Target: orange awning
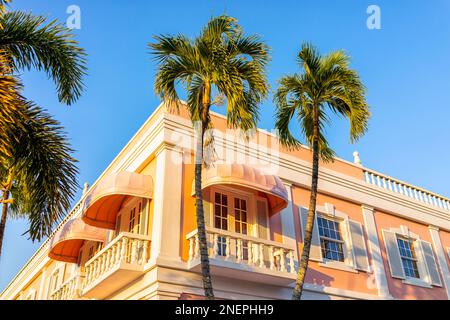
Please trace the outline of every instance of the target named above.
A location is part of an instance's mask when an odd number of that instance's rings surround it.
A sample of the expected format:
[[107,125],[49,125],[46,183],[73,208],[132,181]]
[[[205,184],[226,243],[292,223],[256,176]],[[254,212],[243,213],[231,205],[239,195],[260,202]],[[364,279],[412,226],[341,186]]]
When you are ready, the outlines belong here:
[[122,171],[122,172],[111,174],[102,178],[93,189],[88,194],[85,199],[83,206],[83,213],[82,217],[83,221],[90,225],[102,228],[110,229],[114,229],[117,215],[123,202],[127,196],[131,196],[143,198],[152,198],[153,190],[153,181],[151,176],[130,172]]
[[84,223],[81,218],[77,218],[70,220],[64,224],[60,230],[58,230],[52,239],[48,256],[52,259],[65,262],[74,263],[78,261],[79,252],[84,241],[88,241],[105,242],[107,230],[90,226]]
[[[204,190],[215,185],[232,185],[253,190],[256,190],[266,195],[268,202],[271,215],[276,213],[288,206],[288,195],[285,187],[278,176],[264,174],[257,169],[247,165],[234,163],[232,164],[215,164],[203,170],[202,175],[202,189]],[[192,190],[195,195],[194,179]]]

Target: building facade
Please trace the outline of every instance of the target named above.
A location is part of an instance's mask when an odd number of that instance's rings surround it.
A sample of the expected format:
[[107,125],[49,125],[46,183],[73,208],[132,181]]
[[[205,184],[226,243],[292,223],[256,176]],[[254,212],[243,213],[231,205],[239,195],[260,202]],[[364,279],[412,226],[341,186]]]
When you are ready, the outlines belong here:
[[[193,186],[195,158],[194,154],[195,136],[192,124],[183,108],[178,112],[170,112],[161,104],[92,186],[88,188],[73,209],[18,273],[0,295],[0,299],[201,299],[203,294],[201,278]],[[333,163],[322,163],[319,175],[319,195],[309,267],[304,288],[304,299],[450,299],[450,199],[365,168],[355,153],[355,164],[337,158]],[[213,114],[214,142],[208,149],[207,158],[211,163],[204,171],[202,183],[208,247],[215,294],[220,299],[290,299],[302,248],[311,177],[311,151],[306,148],[294,151],[282,148],[273,134],[258,129],[245,140],[238,131],[228,130],[224,116]]]

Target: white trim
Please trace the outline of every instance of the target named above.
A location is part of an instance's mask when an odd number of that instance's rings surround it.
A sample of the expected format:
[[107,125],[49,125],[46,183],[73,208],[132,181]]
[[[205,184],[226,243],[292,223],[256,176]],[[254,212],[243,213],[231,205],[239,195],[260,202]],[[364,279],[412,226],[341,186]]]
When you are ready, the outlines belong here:
[[[181,222],[180,216],[181,212],[182,192],[182,153],[168,145],[163,145],[157,150],[156,163],[156,170],[155,185],[158,186],[154,191],[153,200],[153,222],[151,240],[151,257],[166,256],[175,257],[180,260]],[[179,165],[175,166],[173,160],[180,161]]]
[[[236,198],[245,200],[247,204],[247,231],[250,236],[258,237],[257,232],[258,232],[256,224],[257,224],[257,218],[255,214],[256,206],[256,196],[252,193],[234,189],[230,187],[226,186],[219,186],[218,185],[210,187],[210,198],[211,202],[210,209],[210,217],[211,227],[215,228],[214,206],[215,206],[215,192],[226,195],[228,197],[227,214],[227,230],[225,231],[235,232],[235,222],[234,199]],[[269,237],[270,235],[270,225],[268,224]]]
[[410,277],[406,276],[406,278],[402,280],[402,283],[409,285],[412,285],[427,288],[433,288],[433,286],[428,283],[428,282],[421,279]]
[[318,262],[319,266],[329,268],[335,269],[348,272],[355,273],[360,273],[354,267],[349,265],[345,262],[332,260],[324,259],[324,261],[322,262]]
[[377,228],[374,216],[374,209],[368,206],[362,205],[362,210],[364,221],[364,226],[366,229],[368,240],[368,246],[367,248],[371,255],[372,261],[372,269],[374,274],[375,280],[378,290],[378,295],[381,297],[391,297],[389,290],[385,269],[380,247],[378,236]]
[[[317,218],[321,217],[322,218],[334,221],[338,223],[340,227],[340,231],[343,243],[343,247],[344,261],[340,261],[330,260],[325,258],[322,252],[322,259],[324,260],[319,263],[319,266],[327,267],[340,270],[354,273],[358,273],[355,262],[355,256],[352,245],[352,241],[348,224],[349,220],[348,215],[335,209],[335,206],[329,203],[325,203],[325,206],[316,206],[316,219],[315,223],[317,223]],[[319,240],[319,242],[321,238],[318,225],[317,224],[317,229]]]
[[[288,197],[288,206],[279,213],[281,218],[282,235],[283,239],[283,243],[290,246],[295,247],[294,256],[295,264],[298,264],[300,253],[298,252],[298,248],[296,234],[295,230],[294,215],[295,214],[294,207],[292,200],[292,189],[290,184],[283,183],[287,191]],[[303,235],[303,228],[302,233]]]

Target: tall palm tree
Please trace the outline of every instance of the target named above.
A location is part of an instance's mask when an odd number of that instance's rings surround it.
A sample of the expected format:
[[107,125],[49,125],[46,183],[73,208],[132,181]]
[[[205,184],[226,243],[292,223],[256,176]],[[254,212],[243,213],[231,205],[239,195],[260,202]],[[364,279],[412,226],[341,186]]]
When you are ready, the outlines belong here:
[[350,123],[350,141],[355,142],[366,132],[370,115],[369,108],[365,99],[365,89],[356,71],[349,68],[349,56],[342,51],[334,51],[322,57],[311,44],[303,44],[297,60],[302,69],[302,73],[282,77],[274,98],[277,108],[275,126],[279,133],[281,143],[288,148],[300,148],[300,143],[291,133],[289,127],[291,119],[295,116],[299,123],[301,131],[305,137],[308,144],[312,149],[312,176],[310,200],[304,237],[304,243],[297,277],[292,298],[296,300],[300,300],[309,259],[313,226],[315,217],[319,166],[319,158],[325,162],[333,160],[335,154],[329,145],[324,134],[324,125],[330,122],[329,112],[333,113],[348,119]]
[[78,99],[83,89],[82,79],[86,72],[86,55],[83,49],[79,48],[70,31],[55,20],[47,23],[47,18],[20,12],[6,12],[5,6],[10,0],[0,0],[0,173],[2,213],[0,224],[0,255],[9,206],[13,204],[11,213],[24,215],[28,217],[30,224],[28,232],[32,240],[39,240],[50,233],[53,223],[59,219],[69,207],[76,187],[75,176],[77,171],[74,159],[70,156],[71,150],[58,122],[22,96],[22,85],[17,74],[19,70],[33,68],[44,71],[55,81],[59,100],[64,103],[70,105]]
[[225,15],[212,18],[195,39],[190,39],[183,35],[171,36],[155,36],[156,42],[148,44],[159,65],[156,76],[155,85],[155,90],[168,105],[179,109],[179,102],[176,86],[179,82],[185,86],[187,93],[187,108],[198,135],[195,153],[195,182],[196,216],[200,249],[200,257],[204,290],[207,299],[214,299],[208,257],[201,182],[202,170],[204,162],[204,147],[208,142],[205,138],[205,131],[212,127],[210,112],[210,108],[216,100],[212,98],[214,92],[227,99],[227,123],[229,127],[240,128],[244,131],[255,128],[258,118],[259,103],[268,94],[268,85],[265,72],[265,68],[269,58],[268,54],[269,48],[255,35],[246,36],[234,18]]

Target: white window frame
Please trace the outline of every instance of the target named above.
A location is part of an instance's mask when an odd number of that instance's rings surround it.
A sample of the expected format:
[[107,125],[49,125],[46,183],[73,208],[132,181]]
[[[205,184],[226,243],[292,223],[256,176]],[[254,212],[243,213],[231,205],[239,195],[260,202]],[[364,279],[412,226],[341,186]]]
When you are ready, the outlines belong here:
[[[345,262],[346,258],[346,245],[345,240],[343,234],[343,228],[342,223],[344,222],[338,219],[334,218],[333,218],[319,214],[318,213],[316,220],[318,224],[319,220],[320,219],[330,221],[336,223],[338,228],[337,232],[338,232],[340,236],[340,240],[336,239],[327,237],[320,234],[319,225],[317,225],[317,226],[319,233],[319,239],[322,252],[322,256],[323,260],[327,262],[330,261],[341,262]],[[342,255],[343,261],[339,260],[331,259],[326,258],[322,249],[322,241],[323,239],[340,244],[342,248]]]
[[[136,227],[139,226],[136,234],[145,234],[147,231],[147,226],[143,226],[143,221],[149,221],[143,218],[145,214],[148,218],[149,212],[149,207],[147,202],[145,198],[132,197],[134,198],[127,199],[122,206],[117,214],[115,230],[111,240],[123,232],[129,232],[129,227],[131,215],[131,211],[135,208],[135,213],[134,230],[136,230]],[[119,216],[121,216],[120,221],[120,225],[116,224]],[[139,203],[141,207],[141,211],[139,213]]]
[[[402,224],[399,228],[391,228],[387,230],[396,234],[396,238],[403,238],[407,239],[413,243],[417,261],[417,266],[420,278],[411,277],[407,276],[403,269],[405,279],[401,280],[405,284],[411,285],[428,288],[434,288],[431,284],[431,279],[426,279],[424,275],[427,268],[426,261],[424,256],[422,250],[417,250],[418,240],[421,240],[420,236],[410,231],[408,227]],[[396,241],[396,247],[398,251],[399,256],[401,257],[400,250]],[[403,263],[402,264],[402,269],[403,267]]]
[[225,186],[215,186],[210,188],[210,210],[209,214],[210,228],[215,226],[214,220],[215,192],[221,193],[227,195],[228,199],[228,221],[227,223],[229,232],[235,232],[234,199],[236,197],[247,201],[247,236],[259,237],[258,232],[256,216],[255,212],[256,208],[256,198],[254,194],[250,192],[242,191],[241,190],[237,191],[235,189]]
[[349,218],[348,215],[342,212],[335,209],[334,205],[326,202],[324,206],[316,206],[316,217],[314,222],[316,226],[318,235],[320,241],[320,233],[319,233],[317,217],[320,217],[338,222],[339,224],[341,236],[343,244],[344,261],[329,260],[322,256],[323,261],[319,262],[319,266],[326,267],[348,272],[355,273],[359,273],[355,266],[353,249],[351,239],[349,232],[348,223]]
[[[409,243],[407,244],[413,247],[408,249],[412,251],[414,257],[408,257],[401,254],[400,247],[399,248],[399,254],[405,276],[405,278],[417,279],[421,279],[421,277],[419,269],[419,260],[418,253],[415,247],[415,239],[407,238],[403,236],[398,236],[400,235],[396,234],[397,241],[397,245],[398,247],[398,242],[399,240]],[[403,259],[409,260],[414,262],[415,264],[417,269],[418,277],[414,277],[408,276],[406,274],[405,268],[403,264]]]

